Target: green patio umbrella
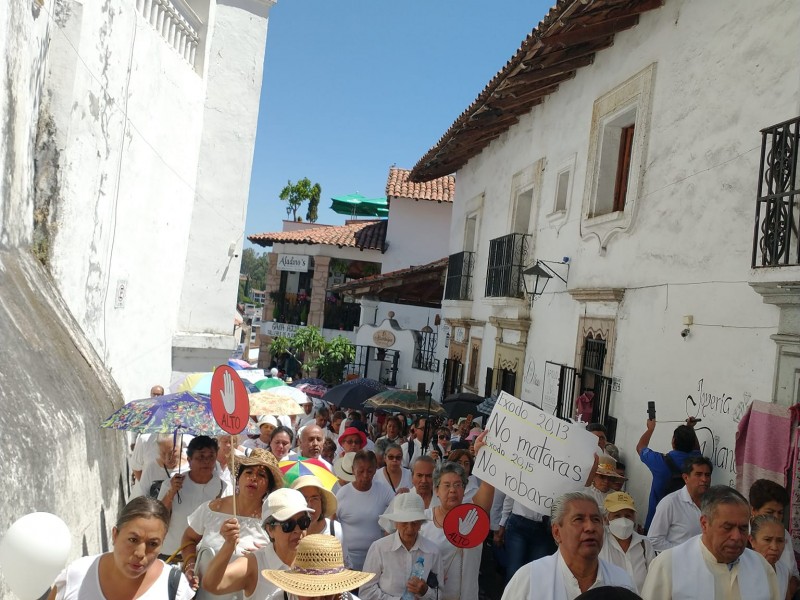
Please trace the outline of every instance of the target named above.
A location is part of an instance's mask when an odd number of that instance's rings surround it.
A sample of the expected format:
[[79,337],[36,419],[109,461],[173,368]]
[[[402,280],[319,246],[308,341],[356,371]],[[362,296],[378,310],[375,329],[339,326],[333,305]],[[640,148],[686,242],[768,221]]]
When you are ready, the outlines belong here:
[[388,216],[388,203],[386,197],[374,198],[369,198],[357,193],[331,198],[332,202],[331,209],[338,214],[351,216],[384,217]]

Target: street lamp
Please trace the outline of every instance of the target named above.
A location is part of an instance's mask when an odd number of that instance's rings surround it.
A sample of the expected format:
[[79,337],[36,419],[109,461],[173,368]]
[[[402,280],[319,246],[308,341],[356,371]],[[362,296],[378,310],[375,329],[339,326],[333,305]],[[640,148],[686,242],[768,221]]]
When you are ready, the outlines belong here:
[[[532,301],[542,295],[548,283],[554,276],[566,284],[569,272],[569,257],[565,257],[560,261],[546,261],[537,259],[533,265],[523,270],[523,283],[525,284],[526,292],[532,297]],[[566,277],[563,277],[551,267],[547,264],[560,265],[567,265],[567,270]],[[529,286],[528,281],[532,281],[532,285]]]

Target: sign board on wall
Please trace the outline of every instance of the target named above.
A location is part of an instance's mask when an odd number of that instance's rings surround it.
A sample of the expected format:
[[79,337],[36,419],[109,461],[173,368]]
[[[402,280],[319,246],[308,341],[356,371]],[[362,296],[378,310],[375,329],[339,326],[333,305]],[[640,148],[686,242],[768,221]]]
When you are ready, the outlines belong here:
[[262,336],[279,337],[277,336],[289,337],[293,337],[300,326],[291,324],[275,322],[276,321],[271,321],[267,322],[262,322],[260,332]]
[[373,342],[376,347],[383,348],[389,348],[394,345],[396,341],[396,337],[391,331],[385,330],[376,330],[373,335]]
[[478,453],[473,472],[479,479],[487,481],[513,499],[540,513],[548,515],[556,499],[564,493],[582,490],[594,463],[594,453],[598,450],[596,437],[580,426],[559,419],[503,391],[499,396],[488,422],[486,444]]
[[309,268],[309,256],[305,255],[296,255],[282,254],[278,256],[277,266],[277,270],[282,271],[307,272]]

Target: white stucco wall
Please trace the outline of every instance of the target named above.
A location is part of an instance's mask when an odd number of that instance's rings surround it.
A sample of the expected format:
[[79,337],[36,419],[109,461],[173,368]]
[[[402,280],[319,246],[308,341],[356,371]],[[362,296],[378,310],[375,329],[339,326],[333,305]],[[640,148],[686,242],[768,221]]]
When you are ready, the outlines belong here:
[[235,346],[230,315],[237,299],[243,235],[261,90],[268,15],[272,0],[219,0],[215,5],[209,30],[208,58],[205,65],[207,85],[203,117],[203,126],[196,180],[195,200],[192,214],[176,335],[173,341],[173,370],[182,371],[195,362],[193,357],[198,351],[215,356],[223,363]]
[[91,2],[60,0],[55,5],[59,32],[51,38],[37,152],[52,172],[40,167],[39,201],[49,212],[47,257],[51,271],[75,317],[129,399],[142,397],[154,383],[167,384],[171,372],[202,364],[204,369],[223,361],[234,348],[232,321],[261,83],[267,12],[272,0],[211,1],[204,54],[193,68],[136,9],[136,3],[114,0]]
[[[597,54],[592,66],[586,67],[457,173],[458,183],[451,230],[450,254],[463,250],[465,212],[483,195],[473,287],[474,302],[444,302],[444,316],[485,321],[479,388],[483,390],[486,367],[493,366],[495,328],[488,323],[490,316],[527,316],[524,303],[483,299],[490,240],[509,232],[512,176],[544,159],[529,230],[533,237],[528,263],[571,257],[568,288],[625,288],[621,305],[577,302],[555,278],[532,308],[523,387],[525,400],[541,402],[544,364],[548,360],[574,366],[580,316],[617,316],[613,374],[622,387],[612,395],[611,414],[619,419],[617,441],[632,476],[628,486],[644,506],[651,477],[635,456],[634,447],[645,426],[647,400],[656,400],[659,420],[686,419],[688,395],[700,404],[701,440],[717,467],[713,480],[723,484],[733,480],[731,465],[735,431],[743,407],[752,399],[770,399],[776,347],[768,337],[778,329],[778,308],[765,305],[749,284],[761,128],[796,116],[800,110],[800,64],[786,57],[800,55],[800,40],[793,34],[800,23],[800,9],[793,1],[773,0],[766,3],[715,0],[699,3],[667,0],[664,7],[642,15],[637,27],[617,35],[612,47]],[[630,229],[611,238],[605,249],[583,229],[581,214],[594,101],[653,63],[652,110],[637,213]],[[559,167],[574,162],[572,190],[564,216],[547,216],[552,213]],[[661,424],[650,445],[667,451],[673,424]],[[684,340],[680,335],[685,314],[694,316],[690,335]]]
[[392,197],[390,201],[390,210],[387,228],[387,238],[388,246],[383,263],[383,273],[414,266],[423,265],[448,256],[448,240],[446,234],[449,230],[452,210],[452,203],[429,201],[422,201],[405,198]]

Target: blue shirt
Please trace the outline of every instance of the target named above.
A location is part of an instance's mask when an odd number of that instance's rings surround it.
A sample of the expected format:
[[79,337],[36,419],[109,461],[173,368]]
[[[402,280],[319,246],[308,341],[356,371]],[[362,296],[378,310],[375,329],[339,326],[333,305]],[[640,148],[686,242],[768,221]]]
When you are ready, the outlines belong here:
[[[650,470],[653,478],[650,491],[648,511],[645,523],[645,531],[648,530],[656,510],[656,506],[665,495],[666,489],[672,477],[672,472],[667,464],[663,454],[646,447],[640,452],[640,459]],[[674,450],[667,453],[679,470],[686,458],[702,455],[697,449],[687,453],[682,451]]]

